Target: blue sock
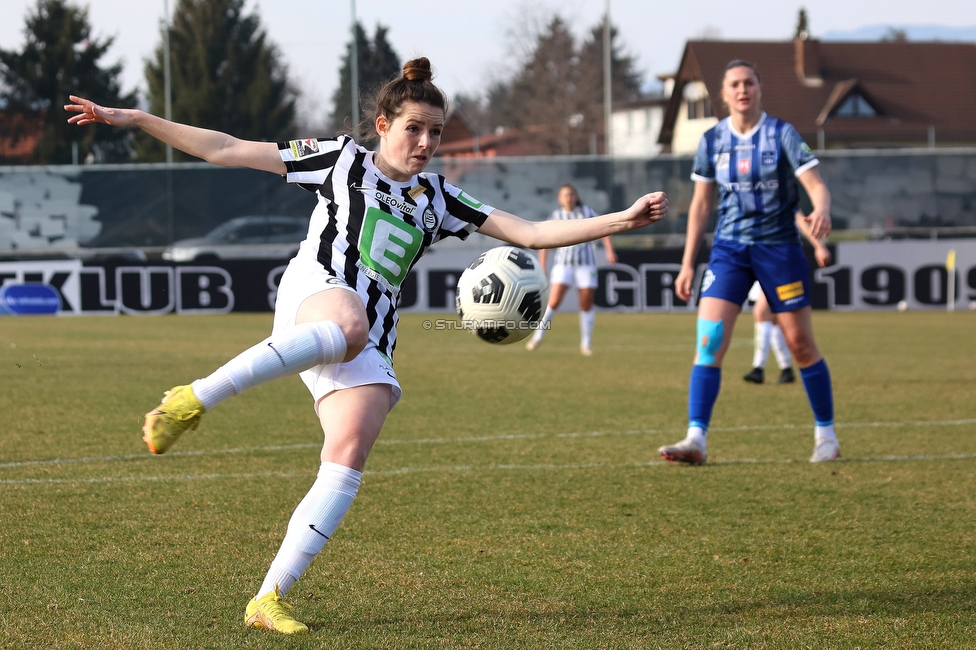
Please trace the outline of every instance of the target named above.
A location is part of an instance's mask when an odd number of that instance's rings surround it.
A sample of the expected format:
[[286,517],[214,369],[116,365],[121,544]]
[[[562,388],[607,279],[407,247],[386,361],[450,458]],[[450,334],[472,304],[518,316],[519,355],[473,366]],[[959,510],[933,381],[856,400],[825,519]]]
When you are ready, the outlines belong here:
[[721,368],[701,365],[693,365],[689,389],[688,411],[689,415],[689,426],[697,426],[707,430],[709,426],[712,410],[719,393],[721,382]]
[[800,369],[801,377],[818,426],[828,426],[834,424],[834,409],[830,373],[825,360],[821,360],[810,367]]

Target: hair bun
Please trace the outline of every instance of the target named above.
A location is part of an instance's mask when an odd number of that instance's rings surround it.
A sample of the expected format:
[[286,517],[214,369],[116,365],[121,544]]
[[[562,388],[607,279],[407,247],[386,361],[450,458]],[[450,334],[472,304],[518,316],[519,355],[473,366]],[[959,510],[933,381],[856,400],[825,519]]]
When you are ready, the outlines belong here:
[[432,80],[433,74],[430,62],[426,57],[422,57],[405,62],[403,68],[403,77],[410,81],[417,81],[422,82]]

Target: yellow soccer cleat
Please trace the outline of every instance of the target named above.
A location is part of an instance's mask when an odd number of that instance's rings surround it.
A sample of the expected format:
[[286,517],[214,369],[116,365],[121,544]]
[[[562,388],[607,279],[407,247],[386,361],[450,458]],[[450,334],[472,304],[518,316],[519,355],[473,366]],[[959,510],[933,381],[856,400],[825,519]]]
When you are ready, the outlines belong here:
[[245,615],[245,624],[250,627],[256,627],[280,632],[284,634],[301,634],[308,633],[308,626],[294,619],[290,612],[294,607],[284,601],[276,584],[274,592],[270,592],[259,598],[253,598],[247,605]]
[[190,386],[178,386],[165,393],[161,404],[155,409],[146,414],[143,439],[152,453],[161,454],[168,450],[185,431],[197,428],[202,415],[207,410],[193,393]]

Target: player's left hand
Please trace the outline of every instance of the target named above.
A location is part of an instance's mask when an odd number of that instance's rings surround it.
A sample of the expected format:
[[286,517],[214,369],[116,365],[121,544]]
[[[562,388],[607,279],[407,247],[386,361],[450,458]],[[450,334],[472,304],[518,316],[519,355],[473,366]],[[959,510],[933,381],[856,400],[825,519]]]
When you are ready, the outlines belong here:
[[668,200],[665,192],[654,192],[643,196],[636,201],[627,212],[629,219],[628,227],[631,229],[642,227],[663,219],[667,216],[668,208]]
[[64,105],[64,111],[75,114],[68,118],[68,123],[81,126],[99,123],[122,127],[132,125],[136,111],[128,109],[119,109],[102,107],[91,101],[78,96],[70,95],[69,98],[72,103]]

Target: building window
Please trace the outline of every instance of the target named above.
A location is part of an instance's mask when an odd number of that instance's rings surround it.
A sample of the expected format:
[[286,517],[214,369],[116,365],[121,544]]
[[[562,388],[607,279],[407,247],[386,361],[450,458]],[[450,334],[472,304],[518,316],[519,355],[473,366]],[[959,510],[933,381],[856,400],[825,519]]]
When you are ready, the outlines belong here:
[[833,117],[847,117],[866,118],[877,117],[877,112],[860,94],[852,93],[846,97],[840,105],[833,112]]
[[702,119],[712,117],[711,107],[709,97],[706,95],[698,100],[691,100],[687,102],[687,116],[689,120]]

